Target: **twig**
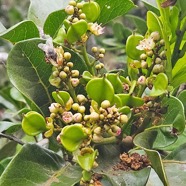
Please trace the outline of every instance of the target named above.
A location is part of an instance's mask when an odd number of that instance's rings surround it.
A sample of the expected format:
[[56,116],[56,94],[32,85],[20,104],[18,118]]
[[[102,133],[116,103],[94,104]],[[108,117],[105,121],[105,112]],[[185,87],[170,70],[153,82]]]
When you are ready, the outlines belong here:
[[2,133],[0,133],[0,138],[6,138],[10,140],[14,141],[19,144],[22,145],[26,144],[19,139],[14,136],[9,135]]

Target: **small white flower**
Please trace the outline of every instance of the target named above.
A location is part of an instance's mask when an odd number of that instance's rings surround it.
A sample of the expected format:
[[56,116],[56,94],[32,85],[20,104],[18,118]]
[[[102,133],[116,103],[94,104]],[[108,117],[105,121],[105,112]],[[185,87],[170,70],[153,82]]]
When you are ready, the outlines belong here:
[[104,33],[104,27],[101,27],[101,25],[99,25],[96,23],[90,23],[89,26],[89,30],[95,35],[100,35]]
[[140,42],[138,46],[136,48],[139,50],[143,50],[147,51],[151,50],[155,47],[155,43],[153,39],[154,38],[149,37],[149,38],[144,39],[141,41]]
[[73,121],[73,116],[72,112],[65,112],[62,114],[62,118],[64,122],[68,124],[69,123]]

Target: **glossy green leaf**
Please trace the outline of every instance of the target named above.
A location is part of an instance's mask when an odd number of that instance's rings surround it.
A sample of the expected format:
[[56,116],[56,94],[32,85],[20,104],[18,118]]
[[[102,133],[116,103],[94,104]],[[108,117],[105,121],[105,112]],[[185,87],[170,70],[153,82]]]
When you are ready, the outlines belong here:
[[43,40],[37,39],[31,39],[33,40],[28,40],[17,43],[13,48],[9,54],[7,65],[8,74],[11,82],[29,101],[30,99],[30,105],[33,104],[40,110],[45,114],[49,113],[48,107],[52,101],[51,98],[51,92],[53,91],[53,87],[50,84],[48,80],[49,77],[52,72],[52,67],[45,62],[45,57],[43,51],[38,48],[38,44],[44,42]]
[[153,168],[156,172],[161,180],[165,185],[168,185],[168,181],[167,178],[162,161],[160,154],[159,155],[158,151],[152,150],[153,144],[155,140],[157,137],[158,131],[156,130],[151,130],[149,131],[145,131],[137,135],[134,139],[134,141],[133,141],[136,146],[141,148],[145,150]]
[[9,158],[6,158],[1,161],[0,162],[0,177],[2,173],[3,173],[7,166],[10,162],[12,159],[12,157],[7,157]]
[[96,169],[96,171],[104,175],[104,177],[101,181],[101,182],[103,185],[104,186],[120,186],[131,185],[141,186],[146,184],[150,171],[151,168],[150,167],[137,171],[130,171],[118,170],[114,170],[113,167],[120,162],[119,158],[120,152],[120,150],[117,145],[103,145],[99,147],[98,146],[99,155],[97,160],[96,161],[99,165]]
[[175,88],[182,84],[183,83],[185,83],[186,81],[186,75],[185,77],[186,71],[186,66],[185,62],[186,58],[186,55],[183,56],[185,57],[183,57],[177,61],[176,65],[174,67],[172,72],[172,76],[171,85],[175,87]]
[[184,90],[178,95],[178,99],[182,102],[184,109],[185,117],[186,115],[186,90]]
[[0,38],[1,37],[13,43],[14,43],[24,40],[32,38],[37,38],[39,37],[39,33],[38,29],[35,24],[31,21],[23,21],[13,26],[2,33],[0,34]]
[[121,93],[123,90],[123,85],[121,80],[120,79],[119,74],[109,73],[107,75],[106,73],[106,78],[110,81],[114,89],[115,93]]
[[154,13],[150,11],[148,11],[147,14],[147,25],[149,32],[158,31],[161,36],[162,36],[162,26],[160,21],[157,15]]
[[57,0],[53,1],[49,0],[31,0],[31,1],[28,13],[28,19],[31,20],[37,25],[41,27],[43,26],[49,14],[50,14],[55,11],[63,9],[68,5],[69,0]]
[[153,12],[157,15],[161,15],[160,14],[159,10],[157,6],[156,0],[142,0],[145,5],[145,6],[148,10]]
[[152,89],[150,92],[150,96],[159,96],[167,92],[168,80],[167,76],[165,76],[167,75],[163,73],[159,73],[156,78],[153,84],[153,88]]
[[122,106],[136,107],[141,106],[144,104],[144,100],[141,98],[133,96],[129,94],[117,94],[120,98],[122,102]]
[[12,132],[14,132],[20,129],[21,128],[21,124],[19,123],[15,123],[7,121],[0,121],[0,132],[4,132],[5,131],[9,133]]
[[172,186],[178,185],[181,186],[185,186],[186,180],[186,176],[185,178],[186,172],[186,163],[184,162],[171,161],[168,161],[164,162],[164,164],[165,169],[168,179],[169,185]]
[[104,78],[95,78],[91,80],[87,83],[86,90],[88,94],[89,97],[95,101],[100,105],[102,101],[107,100],[109,100],[111,103],[114,97],[114,90],[112,85],[108,79],[105,78],[107,77],[102,77]]
[[181,9],[180,15],[181,13],[180,18],[181,19],[183,19],[186,15],[186,2],[182,0],[177,0],[177,5],[179,8],[180,9]]
[[165,159],[168,160],[173,160],[182,161],[186,161],[186,155],[185,157],[186,149],[186,143],[183,144],[179,146],[179,147],[175,149],[167,156],[166,157]]
[[115,1],[109,0],[96,0],[96,1],[100,6],[100,16],[97,22],[100,23],[105,24],[110,21],[117,17],[125,14],[130,10],[135,7],[134,3],[130,0],[113,0]]
[[167,108],[167,112],[166,113],[163,117],[164,117],[163,124],[170,124],[176,129],[178,133],[182,133],[184,131],[185,127],[185,120],[184,109],[183,105],[179,99],[175,97],[165,97],[162,102],[163,106],[163,107]]
[[47,130],[46,126],[46,122],[44,117],[40,114],[34,111],[31,111],[29,112],[23,116],[22,125],[23,131],[27,134],[33,136],[35,136],[41,133],[46,131]]
[[78,22],[74,23],[72,23],[67,32],[67,38],[68,42],[73,43],[81,39],[81,36],[87,32],[88,26],[86,21],[84,20],[79,20]]
[[61,185],[66,186],[72,186],[79,182],[81,178],[82,174],[82,170],[78,167],[65,162],[61,157],[52,151],[43,148],[35,144],[26,144],[21,150],[13,159],[3,173],[0,179],[0,185],[2,186],[13,185],[11,184],[22,186],[29,186],[48,185],[57,186]]
[[143,34],[141,35],[145,35],[146,31],[147,33],[147,28],[146,21],[138,16],[132,15],[133,14],[128,14],[124,17],[128,19],[126,20],[128,20],[135,25],[136,28],[138,33]]
[[60,136],[61,142],[62,144],[65,148],[66,149],[71,152],[73,152],[78,149],[81,144],[86,137],[87,137],[83,130],[82,126],[81,126],[78,124],[73,124],[75,125],[65,126],[62,130]]
[[53,12],[50,14],[48,16],[44,24],[43,31],[44,29],[44,33],[49,35],[53,38],[55,38],[57,35],[59,30],[63,24],[64,19],[68,16],[67,15],[65,11],[63,10],[59,10],[54,12]]

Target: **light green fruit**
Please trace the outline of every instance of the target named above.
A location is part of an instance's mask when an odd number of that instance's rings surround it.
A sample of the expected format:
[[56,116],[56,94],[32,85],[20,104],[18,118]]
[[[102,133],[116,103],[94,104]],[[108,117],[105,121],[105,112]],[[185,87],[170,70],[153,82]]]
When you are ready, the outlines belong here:
[[22,122],[22,128],[24,132],[28,135],[33,136],[35,136],[43,132],[47,131],[46,124],[46,122],[43,116],[40,114],[34,111],[32,111],[28,112],[28,113],[24,115]]
[[100,8],[99,4],[93,1],[89,2],[87,2],[83,4],[82,11],[86,16],[87,21],[91,22],[95,22],[98,18],[100,14]]

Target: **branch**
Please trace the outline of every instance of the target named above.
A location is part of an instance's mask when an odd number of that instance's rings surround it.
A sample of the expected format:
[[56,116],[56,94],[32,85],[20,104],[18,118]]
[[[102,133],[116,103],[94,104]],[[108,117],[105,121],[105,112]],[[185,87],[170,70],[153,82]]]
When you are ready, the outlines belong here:
[[19,144],[22,145],[26,144],[19,139],[14,136],[9,135],[2,133],[0,133],[0,138],[6,138],[10,140],[14,141]]

